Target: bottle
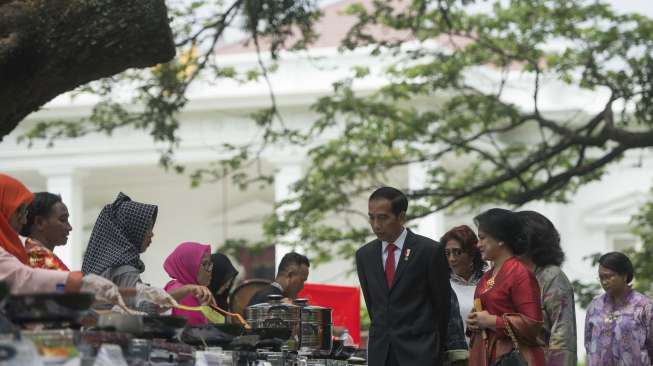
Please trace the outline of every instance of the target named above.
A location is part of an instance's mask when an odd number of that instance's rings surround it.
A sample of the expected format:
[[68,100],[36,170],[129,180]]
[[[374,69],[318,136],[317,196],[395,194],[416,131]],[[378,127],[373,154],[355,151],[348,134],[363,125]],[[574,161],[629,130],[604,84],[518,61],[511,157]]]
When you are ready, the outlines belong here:
[[354,347],[355,345],[354,341],[347,328],[345,328],[344,331],[341,336],[340,339],[343,343],[343,347],[344,346]]

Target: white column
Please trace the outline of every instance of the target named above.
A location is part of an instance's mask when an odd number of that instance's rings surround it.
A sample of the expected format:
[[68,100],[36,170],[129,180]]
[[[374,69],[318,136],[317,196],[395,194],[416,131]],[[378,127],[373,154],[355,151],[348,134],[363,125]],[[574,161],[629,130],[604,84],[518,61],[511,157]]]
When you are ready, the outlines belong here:
[[[430,238],[437,241],[446,231],[444,220],[444,214],[441,212],[436,212],[415,220],[411,224],[414,226],[416,233]],[[425,163],[411,163],[408,171],[409,179],[409,190],[416,190],[425,188],[427,184],[427,177],[429,166]],[[409,203],[409,212],[410,210],[410,201]]]
[[[292,197],[291,186],[302,177],[302,167],[300,161],[285,161],[277,165],[277,170],[274,178],[275,202],[279,203],[284,200]],[[281,260],[284,255],[292,251],[292,246],[281,244],[275,244],[275,275]],[[297,234],[290,233],[283,239],[286,241],[292,241],[293,237],[297,238]],[[278,211],[278,213],[282,213],[282,211]],[[284,209],[289,209],[289,206]]]
[[58,168],[52,169],[41,170],[41,174],[46,177],[46,188],[48,192],[60,195],[69,212],[69,221],[73,229],[69,235],[67,244],[64,246],[59,246],[55,248],[55,252],[71,270],[81,270],[82,255],[84,246],[82,242],[83,226],[83,196],[82,187],[80,183],[80,173],[73,168],[68,168],[62,169]]

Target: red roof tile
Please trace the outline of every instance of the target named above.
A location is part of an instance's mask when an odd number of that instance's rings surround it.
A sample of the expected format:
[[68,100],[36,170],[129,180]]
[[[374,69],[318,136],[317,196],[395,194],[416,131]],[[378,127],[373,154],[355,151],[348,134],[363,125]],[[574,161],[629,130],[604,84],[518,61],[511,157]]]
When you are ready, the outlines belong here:
[[[345,10],[352,4],[361,4],[367,8],[372,9],[373,0],[341,0],[322,9],[323,15],[315,25],[315,30],[319,37],[310,47],[313,48],[331,48],[340,46],[341,41],[346,37],[347,33],[357,22],[357,17],[345,14]],[[380,26],[368,27],[368,32],[373,36],[378,39],[388,40],[411,39],[410,32],[402,32]],[[239,41],[218,48],[217,54],[235,54],[256,52],[253,42]],[[299,33],[297,32],[286,42],[286,46],[291,47],[299,38]],[[262,50],[268,50],[270,43],[268,39],[261,39],[259,42]],[[396,8],[399,9],[403,8],[403,0],[395,0]]]

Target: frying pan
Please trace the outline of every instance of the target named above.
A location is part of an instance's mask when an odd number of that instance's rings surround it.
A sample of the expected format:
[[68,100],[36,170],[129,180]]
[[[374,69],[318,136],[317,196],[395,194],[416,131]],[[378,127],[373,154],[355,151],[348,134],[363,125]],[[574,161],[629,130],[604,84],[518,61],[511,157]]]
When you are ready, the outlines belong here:
[[227,323],[225,324],[212,324],[212,326],[221,331],[232,336],[240,336],[244,334],[245,330],[243,326],[239,324],[233,323]]
[[161,338],[168,339],[176,337],[186,325],[187,320],[184,316],[165,315],[160,316],[143,316],[143,328],[141,336],[145,338]]
[[73,293],[69,294],[55,293],[45,293],[41,294],[21,295],[10,296],[5,306],[6,314],[14,323],[21,324],[36,322],[78,322],[81,317],[85,314],[93,303],[94,299],[94,295],[90,293]]
[[4,282],[0,281],[0,307],[1,309],[4,305],[4,302],[5,298],[9,295],[10,291],[10,289],[8,285]]
[[257,335],[261,339],[269,339],[276,338],[280,339],[284,341],[289,339],[291,335],[291,330],[288,328],[266,327],[261,327],[253,329],[245,329],[241,324],[230,323],[232,324],[212,324],[215,328],[223,332],[234,336],[249,335]]
[[[14,326],[5,315],[2,310],[4,306],[10,292],[9,286],[4,282],[0,282],[0,334],[14,334],[17,330]],[[5,348],[10,347],[9,345],[4,348],[0,347],[0,360],[9,359],[4,357],[13,357],[9,351]]]
[[234,337],[241,335],[244,329],[238,324],[202,324],[204,325],[193,326],[185,328],[180,337],[181,341],[187,344],[195,346],[217,346],[224,347],[231,343]]
[[205,344],[209,346],[226,346],[236,337],[247,335],[252,336],[257,336],[256,339],[265,340],[272,340],[276,339],[281,341],[285,341],[289,339],[291,335],[291,330],[287,328],[259,328],[246,330],[241,324],[230,323],[226,324],[207,324],[199,326],[186,327],[181,334],[181,340],[185,343],[196,346],[200,346]]
[[99,315],[97,324],[97,328],[103,330],[111,330],[128,333],[144,338],[166,338],[164,339],[174,338],[186,325],[187,319],[182,316],[148,316],[113,313]]
[[264,327],[260,327],[253,329],[249,330],[248,333],[258,335],[262,339],[271,339],[276,338],[285,341],[290,339],[292,332],[290,328],[282,328],[270,327],[272,328]]

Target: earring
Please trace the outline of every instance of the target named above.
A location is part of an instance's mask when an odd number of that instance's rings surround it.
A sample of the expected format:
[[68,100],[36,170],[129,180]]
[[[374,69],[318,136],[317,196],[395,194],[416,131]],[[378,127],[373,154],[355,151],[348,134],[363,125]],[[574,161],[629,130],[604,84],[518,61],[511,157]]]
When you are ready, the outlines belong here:
[[498,245],[501,246],[503,245],[503,242],[499,242]]

